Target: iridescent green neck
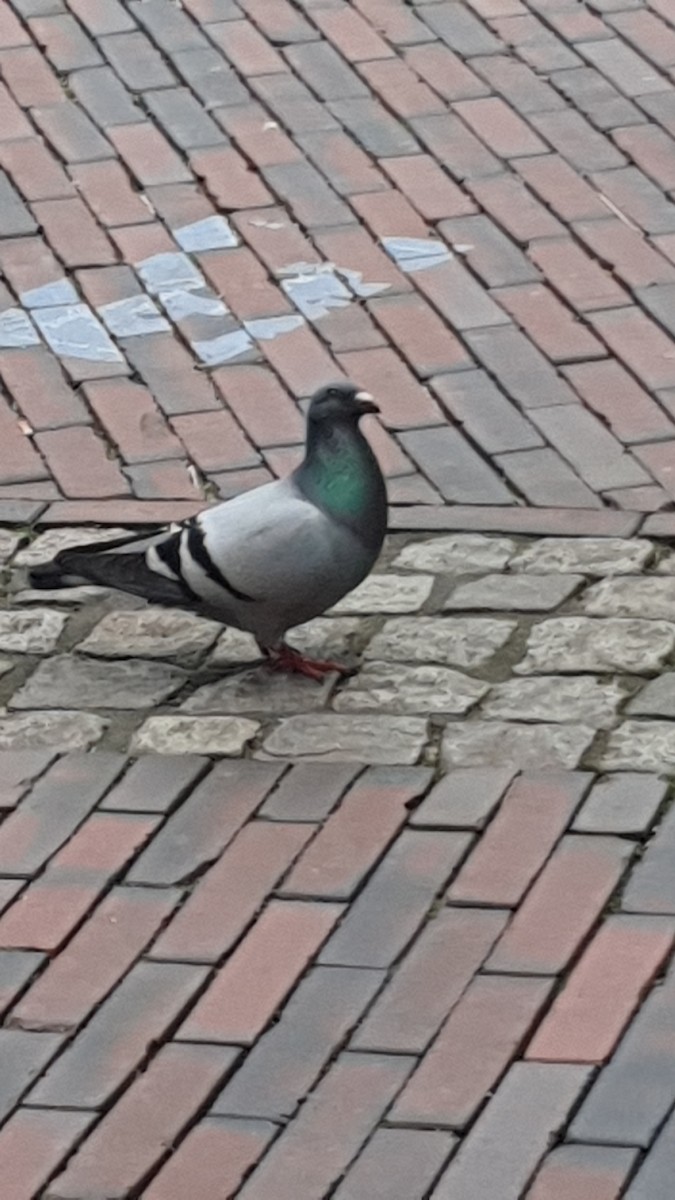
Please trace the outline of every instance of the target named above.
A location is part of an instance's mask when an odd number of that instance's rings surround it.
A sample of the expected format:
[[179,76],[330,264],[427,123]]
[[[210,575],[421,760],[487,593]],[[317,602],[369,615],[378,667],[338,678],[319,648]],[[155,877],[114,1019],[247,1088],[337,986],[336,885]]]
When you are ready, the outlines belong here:
[[366,440],[354,424],[332,425],[330,430],[309,430],[306,458],[296,473],[296,481],[305,495],[331,517],[357,530],[367,540],[380,538],[382,521],[386,521],[386,495],[379,466]]

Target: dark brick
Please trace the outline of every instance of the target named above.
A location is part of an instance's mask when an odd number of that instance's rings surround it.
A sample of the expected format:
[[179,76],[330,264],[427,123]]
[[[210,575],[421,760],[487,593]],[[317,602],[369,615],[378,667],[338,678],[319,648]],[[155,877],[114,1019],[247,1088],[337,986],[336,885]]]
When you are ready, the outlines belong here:
[[0,809],[13,809],[29,789],[34,780],[43,773],[56,757],[56,752],[52,750],[5,750],[0,753]]
[[590,833],[609,833],[643,835],[649,831],[659,807],[666,795],[667,787],[665,781],[640,773],[626,773],[602,776],[593,786],[588,797],[579,811],[572,827],[579,832]]
[[658,913],[675,913],[675,881],[669,868],[675,843],[675,810],[669,810],[648,844],[643,858],[636,866],[626,887],[623,898],[623,907],[628,911]]
[[377,100],[368,98],[352,98],[328,102],[328,107],[332,114],[344,125],[367,152],[377,157],[384,157],[414,154],[419,148],[416,140],[404,125],[391,116],[388,112]]
[[160,755],[154,756],[143,756],[130,766],[121,780],[114,785],[100,803],[99,807],[104,810],[135,812],[151,812],[164,813],[169,811],[186,796],[189,790],[205,773],[209,764],[207,759],[194,755]]
[[47,57],[56,70],[60,72],[76,71],[81,68],[98,65],[101,61],[100,55],[94,44],[87,36],[73,16],[62,14],[52,16],[36,17],[29,21],[30,32],[40,47],[44,48]]
[[268,819],[286,821],[321,821],[329,814],[360,771],[359,766],[337,763],[331,764],[300,763],[293,766],[267,798],[260,810],[260,815]]
[[[611,131],[622,125],[635,125],[645,121],[644,114],[629,100],[618,92],[599,71],[585,66],[565,71],[555,72],[551,78],[556,87],[598,128],[603,131]],[[601,43],[589,43],[588,47],[579,49],[601,49]],[[645,73],[649,74],[649,67],[645,64]],[[624,91],[629,90],[624,83]],[[611,45],[611,40],[604,45]]]
[[475,55],[499,53],[501,45],[476,16],[458,2],[445,2],[424,8],[423,17],[426,23],[437,33],[440,38],[463,58],[469,58]]
[[112,35],[100,38],[99,45],[117,75],[131,92],[143,92],[151,88],[172,87],[176,82],[174,74],[165,64],[159,52],[145,35],[139,32]]
[[222,762],[216,766],[172,815],[144,853],[138,859],[128,877],[130,883],[150,885],[166,885],[190,876],[201,867],[215,858],[271,790],[280,772],[277,766],[251,762],[230,763]]
[[[421,142],[442,164],[456,181],[471,180],[499,174],[504,169],[499,160],[472,134],[458,117],[444,114],[414,118],[410,123],[414,132]],[[411,153],[410,149],[404,151],[393,149],[390,154]]]
[[100,1007],[86,1027],[68,1046],[49,1068],[31,1091],[29,1100],[31,1104],[49,1107],[94,1109],[103,1107],[114,1092],[140,1068],[153,1045],[163,1038],[206,980],[208,969],[177,963],[138,962],[117,988]]
[[360,893],[340,927],[321,952],[320,961],[326,964],[381,967],[390,965],[417,930],[433,900],[434,896],[444,885],[468,847],[469,835],[459,833],[434,833],[407,829],[399,837]]
[[652,480],[639,464],[610,433],[602,422],[582,406],[564,405],[532,411],[531,419],[551,444],[573,467],[578,474],[597,492],[613,487],[648,485]]
[[423,1200],[438,1172],[449,1156],[454,1145],[454,1138],[441,1131],[379,1128],[350,1168],[334,1195],[336,1200],[356,1200],[360,1196],[368,1196],[370,1200]]
[[463,993],[503,930],[509,915],[507,911],[461,908],[445,908],[429,921],[386,985],[366,1018],[354,1035],[352,1043],[357,1049],[419,1053],[423,1052]]
[[440,223],[439,231],[452,247],[465,258],[471,267],[490,288],[538,280],[540,276],[537,270],[518,247],[486,216],[478,215],[458,218]]
[[149,92],[144,92],[143,97],[145,103],[163,130],[180,150],[189,150],[200,147],[222,144],[228,141],[222,132],[187,88],[172,88]]
[[260,1200],[273,1194],[276,1200],[296,1200],[301,1193],[304,1200],[320,1200],[340,1177],[366,1141],[408,1074],[413,1060],[403,1056],[387,1056],[343,1054],[337,1060],[304,1105],[298,1118],[282,1134],[240,1191],[241,1200]]
[[342,100],[352,97],[368,97],[368,88],[332,46],[322,41],[293,46],[285,51],[285,57],[293,69],[312,90],[323,100]]
[[[631,287],[648,286],[654,284],[675,282],[675,268],[667,259],[653,249],[638,230],[618,219],[580,221],[573,226],[573,230],[588,247],[606,264],[610,266],[618,277]],[[663,239],[655,239],[657,244]]]
[[192,1120],[194,1112],[204,1104],[213,1088],[234,1063],[238,1052],[232,1047],[205,1047],[169,1044],[161,1049],[146,1072],[138,1078],[80,1146],[62,1174],[49,1185],[48,1196],[54,1200],[83,1194],[117,1196],[137,1187],[155,1165],[164,1158],[167,1149]]
[[516,48],[517,54],[537,72],[546,76],[552,72],[581,65],[581,60],[562,39],[558,37],[541,21],[533,15],[512,15],[491,19],[491,25],[504,45]]
[[636,382],[615,360],[583,363],[564,368],[564,375],[576,389],[586,405],[596,412],[622,443],[631,443],[647,442],[653,439],[671,438],[673,434],[673,424],[662,408]]
[[352,212],[336,194],[315,168],[306,162],[298,162],[264,168],[263,173],[266,183],[287,205],[292,215],[300,224],[309,229],[322,226],[344,225],[354,219]]
[[172,6],[168,6],[161,0],[144,0],[140,3],[136,0],[132,0],[129,9],[134,18],[147,30],[155,43],[170,56],[175,52],[203,47],[207,45],[207,40],[184,11]]
[[543,440],[529,421],[524,418],[484,372],[471,370],[437,377],[431,381],[431,388],[449,414],[487,454],[529,449],[543,445]]
[[172,56],[172,63],[178,73],[190,86],[204,106],[208,111],[220,105],[237,105],[245,103],[250,97],[248,90],[218,52],[212,48],[181,51]]
[[643,172],[634,167],[626,167],[622,170],[605,171],[591,175],[591,180],[601,193],[607,196],[612,203],[620,209],[647,233],[657,234],[675,231],[675,206],[647,177]]
[[32,109],[32,116],[43,134],[67,163],[87,162],[114,157],[114,152],[109,142],[98,131],[83,111],[73,102],[65,100],[62,103],[45,108]]
[[488,81],[492,88],[505,99],[518,113],[525,114],[549,111],[564,108],[564,102],[551,85],[534,72],[530,67],[514,58],[503,55],[472,58],[472,68]]
[[445,500],[454,503],[483,504],[512,504],[516,500],[487,461],[480,456],[458,430],[440,426],[422,430],[407,431],[399,435],[404,448],[441,493]]
[[539,506],[563,507],[584,509],[598,508],[602,505],[595,493],[588,488],[561,457],[553,449],[545,448],[499,455],[495,461],[499,468],[530,503]]
[[652,1148],[637,1173],[625,1194],[626,1200],[668,1200],[675,1167],[673,1149],[675,1145],[675,1116],[671,1115],[661,1131]]
[[585,1200],[592,1195],[599,1200],[617,1200],[621,1194],[637,1157],[637,1151],[629,1148],[614,1148],[603,1146],[562,1145],[554,1148],[544,1160],[543,1164],[527,1194],[526,1200]]
[[154,396],[166,416],[193,411],[218,410],[220,406],[210,380],[206,374],[196,370],[193,358],[177,339],[171,334],[156,334],[130,339],[123,344],[125,355]]
[[6,1011],[14,1002],[19,994],[24,991],[32,977],[44,963],[45,955],[31,951],[1,950],[0,955],[0,1014],[4,1015]]
[[76,72],[70,76],[69,84],[77,100],[90,115],[96,124],[105,130],[116,125],[126,125],[135,122],[142,122],[146,119],[143,110],[135,105],[131,96],[111,68],[102,66]]
[[299,79],[289,73],[282,73],[264,76],[250,77],[250,88],[267,106],[278,120],[293,134],[309,133],[338,128],[338,123],[328,110],[326,105],[319,103]]
[[311,1088],[335,1049],[356,1024],[381,984],[384,972],[344,967],[315,967],[303,979],[284,1008],[278,1021],[264,1034],[214,1103],[212,1111],[217,1114],[264,1117],[277,1121],[288,1119]]
[[29,210],[24,204],[4,172],[0,171],[0,237],[12,237],[35,233],[37,229],[37,225]]
[[413,811],[410,817],[410,824],[429,827],[481,829],[492,815],[515,772],[510,768],[458,768],[448,772],[433,788],[422,804]]
[[19,1030],[0,1028],[0,1062],[2,1066],[0,1077],[0,1120],[6,1118],[32,1082],[44,1069],[47,1063],[57,1051],[62,1040],[60,1034],[43,1032],[27,1034]]

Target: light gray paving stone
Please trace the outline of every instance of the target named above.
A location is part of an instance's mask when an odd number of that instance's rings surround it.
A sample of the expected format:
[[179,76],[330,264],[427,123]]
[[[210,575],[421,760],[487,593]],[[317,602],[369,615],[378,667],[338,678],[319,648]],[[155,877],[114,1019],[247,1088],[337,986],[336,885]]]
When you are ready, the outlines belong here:
[[350,679],[335,699],[333,707],[338,712],[354,712],[370,710],[385,710],[393,713],[426,715],[432,713],[465,714],[490,689],[488,684],[437,664],[425,664],[416,666],[391,663],[369,662],[354,678]]
[[151,707],[164,701],[177,692],[185,684],[186,676],[182,671],[162,663],[137,659],[103,662],[72,655],[58,655],[41,663],[24,686],[14,694],[10,702],[10,708],[44,708],[71,709],[77,706],[87,709],[124,709],[133,710]]
[[550,611],[565,602],[584,582],[584,577],[579,575],[529,575],[524,573],[519,575],[489,574],[480,579],[461,584],[455,588],[443,606],[444,610],[469,609],[479,609],[497,611]]
[[381,631],[372,639],[365,652],[365,658],[388,661],[433,662],[468,668],[479,666],[489,661],[507,642],[518,625],[514,620],[469,617],[451,618],[418,617],[412,618],[400,617],[388,620]]
[[671,718],[675,719],[675,672],[665,672],[647,683],[645,687],[630,701],[626,708],[627,713],[637,716],[654,716]]
[[425,745],[427,734],[427,721],[419,717],[387,716],[365,714],[354,716],[343,714],[322,713],[294,716],[282,720],[263,742],[264,757],[297,757],[307,761],[317,760],[328,762],[351,760],[377,764],[391,765],[416,763]]
[[675,618],[675,577],[650,575],[645,577],[624,577],[604,579],[588,588],[581,599],[581,606],[584,612],[597,616],[634,616],[666,620]]
[[170,659],[190,663],[199,659],[214,643],[222,628],[219,623],[199,617],[191,613],[155,607],[148,607],[138,610],[117,610],[107,613],[78,647],[78,651],[100,658],[122,658],[135,657],[151,659]]
[[241,755],[246,745],[258,733],[259,723],[250,719],[228,716],[211,716],[168,715],[149,717],[137,731],[132,739],[131,748],[132,753],[145,752],[175,754],[208,754],[228,757]]
[[627,720],[610,733],[606,747],[599,757],[598,766],[603,770],[614,770],[645,771],[671,773],[675,764],[675,723],[664,720]]
[[653,621],[636,618],[608,618],[604,620],[583,616],[564,616],[547,619],[533,627],[528,638],[526,657],[513,669],[517,674],[560,672],[613,672],[620,671],[640,673],[659,669],[675,647],[675,624],[664,621]]
[[416,542],[406,546],[394,560],[394,566],[437,573],[464,574],[500,570],[506,565],[517,550],[517,544],[510,538],[477,534],[452,534],[421,542]]
[[14,662],[10,659],[0,656],[0,676],[7,674],[14,666]]
[[208,660],[209,666],[226,666],[236,664],[253,662],[262,656],[253,636],[249,633],[233,628],[226,628],[220,636]]
[[575,770],[595,737],[595,728],[584,724],[530,724],[500,721],[474,721],[452,724],[446,728],[442,741],[441,759],[444,767],[496,767],[513,766],[521,769],[558,767]]
[[5,710],[0,710],[0,750],[15,749],[33,749],[43,747],[53,747],[62,752],[73,750],[86,750],[99,741],[109,722],[93,713],[74,711],[35,711],[25,714],[7,715]]
[[481,714],[487,717],[510,720],[556,722],[581,722],[600,728],[608,728],[614,724],[618,708],[629,692],[619,680],[587,675],[577,676],[556,675],[531,678],[513,679],[495,685],[481,707]]
[[21,540],[20,535],[13,533],[5,529],[0,529],[0,564],[9,560]]
[[635,773],[627,773],[604,776],[596,782],[573,822],[572,827],[575,831],[589,833],[612,833],[626,835],[644,834],[650,829],[659,807],[667,793],[668,785],[664,780]]
[[653,553],[652,543],[644,539],[550,537],[537,540],[520,550],[510,563],[510,569],[514,571],[577,573],[599,576],[621,574],[632,574],[644,566]]
[[376,613],[407,613],[419,611],[429,596],[433,587],[434,579],[433,575],[400,575],[389,573],[378,575],[371,575],[333,607],[330,612],[341,615]]
[[0,610],[0,651],[42,655],[51,653],[55,648],[67,619],[67,615],[52,609],[34,608],[29,610]]
[[343,660],[352,658],[363,627],[363,622],[356,617],[340,616],[342,617],[320,617],[291,629],[288,635],[289,643],[306,655],[320,659]]
[[194,714],[232,714],[260,712],[275,715],[311,712],[325,708],[337,677],[334,673],[320,682],[301,676],[273,672],[264,664],[242,672],[238,672],[200,688],[181,705],[181,711]]

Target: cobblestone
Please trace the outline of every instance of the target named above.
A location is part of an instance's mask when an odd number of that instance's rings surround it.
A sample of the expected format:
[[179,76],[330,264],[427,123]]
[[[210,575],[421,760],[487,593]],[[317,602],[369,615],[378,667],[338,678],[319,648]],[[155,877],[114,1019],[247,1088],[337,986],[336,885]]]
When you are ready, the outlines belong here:
[[482,705],[481,711],[486,717],[521,721],[566,722],[579,722],[599,728],[607,728],[613,725],[620,705],[630,693],[619,681],[596,676],[576,676],[555,675],[526,679],[515,679],[493,686],[488,697]]
[[144,753],[148,752],[178,754],[208,754],[230,756],[241,754],[245,746],[257,733],[259,726],[255,721],[234,717],[198,717],[178,715],[174,716],[155,716],[147,718],[133,737],[131,745],[132,751]]
[[584,582],[584,578],[578,575],[556,576],[512,576],[491,574],[456,587],[444,605],[444,610],[475,609],[510,612],[515,611],[529,612],[546,611],[557,608],[575,592]]
[[517,545],[508,538],[492,538],[480,535],[458,534],[414,543],[404,548],[394,561],[394,565],[417,570],[454,574],[465,574],[501,570],[513,555]]
[[49,654],[55,649],[64,626],[66,619],[65,615],[55,610],[34,608],[26,611],[0,611],[0,650],[7,652],[14,652],[26,654]]
[[601,575],[631,574],[645,565],[653,553],[652,544],[645,540],[635,539],[630,541],[617,538],[544,538],[520,550],[511,563],[511,570],[518,571],[581,573],[591,575]]
[[177,692],[185,682],[185,674],[165,664],[134,659],[105,663],[69,655],[58,655],[43,662],[21,689],[12,696],[11,707],[27,709],[45,706],[51,708],[72,708],[77,704],[86,709],[135,709],[150,708],[164,701]]
[[368,715],[358,716],[324,714],[312,714],[290,717],[282,721],[263,741],[265,756],[298,758],[303,761],[317,761],[330,762],[355,760],[372,763],[414,764],[418,759],[426,741],[427,721],[416,717]]
[[506,644],[516,627],[516,622],[483,618],[466,618],[442,619],[430,617],[395,618],[386,622],[381,632],[374,637],[366,651],[366,658],[390,661],[434,662],[469,668],[477,667],[487,662]]
[[33,749],[37,747],[49,747],[63,751],[85,749],[94,745],[101,739],[108,722],[95,714],[75,711],[35,711],[25,714],[8,716],[0,710],[0,749],[5,750]]
[[664,621],[651,621],[639,619],[612,618],[602,621],[588,617],[568,616],[548,619],[533,627],[528,639],[526,657],[513,669],[518,673],[546,672],[615,671],[637,672],[654,671],[663,665],[675,646],[675,624]]
[[596,732],[592,726],[579,723],[559,724],[526,724],[515,722],[491,721],[449,725],[443,737],[441,757],[444,767],[471,767],[512,766],[521,770],[531,768],[576,768],[593,741]]
[[337,696],[334,705],[337,712],[353,712],[373,710],[384,710],[394,713],[446,713],[458,715],[468,712],[488,690],[489,685],[448,668],[430,664],[418,666],[400,666],[394,663],[369,662],[363,669]]
[[220,632],[218,623],[184,613],[155,608],[146,608],[139,611],[120,610],[107,613],[84,640],[78,644],[78,651],[99,658],[125,658],[170,659],[190,665],[202,657],[214,643]]

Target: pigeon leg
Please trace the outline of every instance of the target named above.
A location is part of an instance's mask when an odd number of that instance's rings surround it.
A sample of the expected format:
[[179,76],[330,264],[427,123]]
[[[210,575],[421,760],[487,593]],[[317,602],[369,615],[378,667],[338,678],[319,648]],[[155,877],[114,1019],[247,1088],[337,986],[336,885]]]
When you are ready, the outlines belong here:
[[351,673],[351,669],[343,665],[329,660],[327,661],[308,659],[301,652],[282,642],[279,646],[272,648],[264,648],[265,655],[272,670],[300,674],[320,682],[325,675],[334,672],[344,676]]

